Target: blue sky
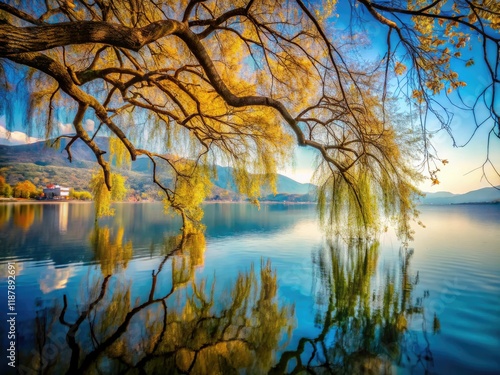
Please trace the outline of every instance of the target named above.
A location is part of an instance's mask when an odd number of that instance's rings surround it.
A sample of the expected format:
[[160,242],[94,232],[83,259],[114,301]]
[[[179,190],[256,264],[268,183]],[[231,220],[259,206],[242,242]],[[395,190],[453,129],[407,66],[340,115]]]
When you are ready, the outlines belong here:
[[[489,182],[483,177],[483,172],[481,168],[486,159],[486,151],[487,133],[485,128],[478,132],[471,143],[462,148],[453,148],[452,141],[446,133],[441,133],[433,139],[439,152],[439,156],[449,161],[448,165],[443,165],[438,175],[440,184],[434,186],[428,178],[418,186],[423,192],[432,192],[447,191],[452,193],[459,194],[478,189],[491,186]],[[316,152],[310,149],[302,148],[297,147],[295,153],[295,161],[287,168],[279,172],[301,183],[309,182],[314,170],[314,163]],[[500,142],[497,138],[493,143],[496,147],[491,151],[490,156],[493,163],[498,167],[500,166]],[[500,177],[494,178],[494,172],[489,168],[486,169],[493,185],[500,186]]]
[[[442,94],[437,99],[454,115],[450,125],[454,141],[446,131],[440,131],[433,136],[432,141],[441,159],[446,159],[449,163],[441,166],[438,174],[439,184],[433,186],[429,178],[420,184],[419,188],[426,192],[448,191],[454,193],[463,193],[484,187],[500,186],[500,178],[487,162],[485,172],[490,181],[484,178],[482,167],[489,157],[489,161],[500,170],[500,140],[495,135],[491,135],[488,155],[488,134],[494,125],[492,119],[487,120],[474,134],[477,125],[472,112],[459,110]],[[477,37],[469,40],[467,47],[461,50],[463,61],[457,60],[452,65],[452,69],[459,73],[459,79],[466,82],[467,86],[460,89],[461,98],[465,104],[471,106],[482,91],[491,81],[485,63],[481,61],[483,53],[481,42]],[[355,10],[362,16],[355,25],[356,31],[362,31],[372,43],[360,51],[363,57],[367,59],[379,59],[385,54],[387,47],[386,41],[387,27],[377,22],[372,22],[373,18],[362,7]],[[301,182],[308,182],[313,173],[314,160],[316,152],[302,148],[297,148],[295,155],[295,162],[281,173]],[[339,2],[337,7],[340,17],[335,17],[331,32],[342,32],[351,22],[351,10],[349,2]],[[479,105],[475,112],[479,123],[483,121],[489,114],[484,106]],[[428,122],[428,129],[433,130],[440,128],[436,120],[431,117]],[[459,104],[458,94],[454,92],[449,96],[453,103]],[[475,64],[471,67],[465,67],[465,62],[470,58],[474,58]],[[494,46],[490,45],[491,56],[495,56]],[[500,113],[500,103],[498,99],[495,105]],[[393,33],[393,45],[396,45],[395,33]],[[402,101],[401,107],[408,106]],[[469,140],[474,133],[473,138]]]

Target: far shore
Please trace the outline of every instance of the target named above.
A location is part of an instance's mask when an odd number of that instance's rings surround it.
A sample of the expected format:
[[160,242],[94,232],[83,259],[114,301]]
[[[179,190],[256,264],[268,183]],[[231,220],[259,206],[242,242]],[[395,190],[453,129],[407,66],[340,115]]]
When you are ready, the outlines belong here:
[[[11,198],[0,198],[0,204],[42,204],[40,205],[49,204],[58,204],[62,203],[81,204],[92,204],[94,201],[70,199],[66,200],[39,200],[33,199]],[[499,200],[490,202],[480,202],[460,203],[438,204],[418,204],[418,206],[426,207],[439,206],[452,206],[475,205],[481,205],[500,204]],[[276,205],[280,204],[285,205],[307,205],[316,204],[318,203],[313,201],[305,202],[277,201],[260,201],[259,204],[264,205]],[[219,201],[213,200],[209,200],[202,203],[206,204],[253,204],[249,201],[237,201],[223,200]],[[141,201],[129,201],[113,202],[113,204],[142,204],[163,203],[160,201],[152,201],[145,200]]]
[[[48,200],[24,199],[20,198],[0,198],[0,204],[4,203],[15,204],[61,204],[59,203],[90,204],[94,201],[85,200],[87,201],[73,199]],[[316,202],[305,202],[273,201],[260,201],[259,204],[278,204],[297,205],[316,204]],[[210,200],[202,203],[205,204],[253,204],[249,201],[228,201],[230,200],[220,201]],[[163,203],[160,201],[149,201],[145,200],[143,201],[130,201],[112,202],[115,204],[133,204],[156,203]]]
[[10,198],[0,198],[0,203],[4,203],[21,204],[23,203],[28,204],[48,204],[69,203],[73,203],[84,204],[93,203],[93,201],[71,200],[38,200],[32,199]]

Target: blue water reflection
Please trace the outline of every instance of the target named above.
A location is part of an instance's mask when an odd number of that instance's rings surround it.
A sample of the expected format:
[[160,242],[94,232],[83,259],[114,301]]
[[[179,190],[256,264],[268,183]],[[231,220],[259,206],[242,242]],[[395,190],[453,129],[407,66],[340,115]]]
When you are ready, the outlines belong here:
[[[423,207],[422,218],[428,229],[418,228],[411,250],[402,248],[391,231],[382,235],[378,242],[365,243],[323,238],[313,205],[262,205],[261,209],[244,204],[208,204],[204,220],[207,231],[182,237],[179,220],[164,215],[161,204],[118,204],[115,216],[94,225],[92,205],[63,202],[53,204],[0,204],[0,293],[6,295],[6,265],[9,260],[17,265],[16,293],[18,368],[27,373],[381,373],[496,373],[500,367],[500,261],[499,246],[500,211],[498,205],[443,207]],[[6,348],[6,325],[0,325],[0,335]],[[0,305],[0,313],[6,316],[6,302]]]

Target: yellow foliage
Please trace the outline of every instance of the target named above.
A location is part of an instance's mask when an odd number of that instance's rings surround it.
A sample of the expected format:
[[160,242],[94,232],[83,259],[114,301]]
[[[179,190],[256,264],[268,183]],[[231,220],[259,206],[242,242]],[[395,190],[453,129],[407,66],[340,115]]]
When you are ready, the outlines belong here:
[[21,228],[26,231],[30,228],[34,221],[35,217],[35,210],[33,206],[27,205],[16,205],[14,208],[13,219],[13,223],[17,226]]
[[[173,163],[175,167],[174,184],[174,189],[172,193],[164,196],[164,204],[166,212],[176,211],[186,216],[189,222],[194,223],[199,223],[203,216],[203,212],[200,206],[210,192],[211,187],[210,174],[208,168],[186,161],[181,160]],[[186,220],[183,225],[188,225]]]
[[118,174],[112,173],[111,178],[112,186],[110,192],[107,188],[102,171],[97,170],[93,175],[89,184],[95,203],[95,216],[96,220],[101,217],[114,215],[114,210],[111,206],[112,201],[120,201],[124,199],[126,195],[125,178]]
[[110,163],[114,163],[117,167],[121,167],[123,165],[129,167],[131,162],[130,157],[128,151],[121,140],[118,138],[113,136],[109,138],[109,141]]
[[402,75],[406,72],[407,68],[405,65],[399,62],[397,62],[394,69],[397,76],[398,75]]
[[30,181],[26,180],[17,183],[14,188],[14,197],[27,198],[25,199],[32,198],[37,194],[37,190],[36,186]]
[[119,227],[115,234],[113,240],[112,231],[108,226],[100,227],[96,225],[96,226],[91,234],[90,240],[92,248],[95,254],[96,259],[100,262],[101,268],[103,275],[110,275],[120,268],[126,268],[128,261],[132,259],[133,250],[133,246],[130,240],[124,243],[124,227]]

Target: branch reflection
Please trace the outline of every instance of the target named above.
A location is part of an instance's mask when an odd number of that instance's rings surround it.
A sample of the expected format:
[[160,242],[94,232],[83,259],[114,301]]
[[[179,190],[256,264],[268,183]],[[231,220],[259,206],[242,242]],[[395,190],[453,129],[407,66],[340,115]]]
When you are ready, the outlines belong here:
[[286,342],[286,337],[291,333],[294,320],[294,307],[279,303],[277,297],[277,276],[270,263],[262,261],[258,271],[252,266],[248,272],[239,274],[229,290],[221,291],[216,286],[215,278],[210,282],[206,279],[196,280],[195,269],[204,263],[205,238],[202,232],[185,233],[165,240],[163,246],[164,254],[151,274],[149,282],[140,284],[140,292],[134,286],[135,280],[125,280],[123,271],[132,255],[132,243],[124,240],[120,229],[115,233],[108,227],[96,228],[90,238],[101,272],[88,275],[89,286],[83,290],[82,296],[64,295],[62,304],[50,307],[38,306],[34,342],[30,349],[20,354],[23,372],[44,374],[53,373],[82,374],[105,373],[137,373],[141,374],[166,373],[221,374],[240,373],[266,373],[277,360],[276,354]]
[[[412,293],[419,280],[418,272],[413,278],[410,271],[411,250],[401,249],[398,269],[382,269],[378,262],[379,244],[353,241],[346,245],[339,242],[329,241],[326,246],[314,254],[313,260],[315,267],[316,324],[320,329],[320,334],[313,338],[301,338],[295,350],[286,351],[272,370],[272,374],[299,373],[322,374],[326,373],[349,374],[373,374],[398,372],[394,366],[411,368],[420,367],[426,372],[432,367],[432,355],[428,341],[423,302],[428,295],[425,291],[423,297],[413,299]],[[419,332],[409,329],[413,319],[416,324],[422,323],[422,330],[425,343],[418,343]],[[433,324],[434,330],[439,326],[439,320],[435,315]]]
[[54,373],[83,374],[105,373],[144,374],[164,373],[217,374],[247,373],[251,374],[346,373],[391,373],[403,368],[430,371],[433,358],[427,338],[428,330],[440,331],[439,319],[435,316],[428,329],[423,304],[428,292],[417,298],[413,295],[420,276],[411,271],[412,250],[400,250],[399,262],[379,262],[379,243],[354,242],[347,244],[331,241],[313,254],[314,273],[315,321],[318,333],[291,341],[295,320],[294,306],[278,301],[277,276],[269,261],[262,261],[259,267],[250,266],[248,272],[241,272],[232,280],[229,288],[224,288],[216,282],[217,275],[203,280],[196,271],[204,264],[205,237],[202,232],[195,231],[165,238],[162,244],[151,245],[157,250],[160,246],[164,255],[151,261],[154,269],[146,277],[127,270],[133,255],[133,245],[125,236],[121,227],[94,227],[90,240],[97,266],[97,272],[89,272],[86,285],[79,294],[66,295],[54,306],[38,306],[33,344],[20,354],[24,372],[42,374]]

